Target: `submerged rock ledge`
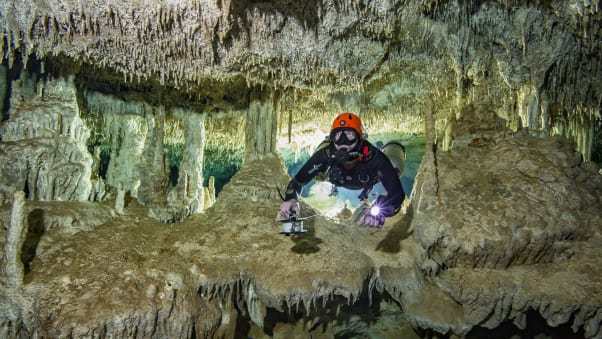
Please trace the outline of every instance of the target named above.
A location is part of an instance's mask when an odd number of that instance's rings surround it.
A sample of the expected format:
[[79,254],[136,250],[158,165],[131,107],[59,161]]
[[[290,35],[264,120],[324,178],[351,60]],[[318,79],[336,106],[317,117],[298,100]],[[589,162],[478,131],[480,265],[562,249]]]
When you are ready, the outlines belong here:
[[[593,164],[582,165],[560,139],[539,138],[519,133],[490,132],[459,138],[458,145],[451,152],[431,154],[422,164],[409,207],[401,218],[381,231],[371,231],[318,217],[309,222],[310,232],[302,237],[283,237],[274,218],[279,202],[276,187],[284,186],[288,178],[279,157],[270,156],[247,163],[228,184],[213,207],[178,224],[161,224],[147,216],[145,208],[132,201],[121,216],[111,212],[111,208],[100,204],[79,204],[101,207],[90,225],[73,229],[73,218],[58,218],[56,214],[77,214],[83,224],[85,209],[71,202],[35,202],[39,205],[54,204],[54,210],[27,203],[26,213],[38,210],[37,222],[44,226],[22,286],[0,285],[0,337],[111,337],[116,338],[151,337],[176,338],[234,336],[240,329],[236,319],[248,319],[254,326],[274,335],[274,322],[266,323],[270,311],[290,314],[294,319],[318,319],[321,311],[358,302],[362,294],[389,294],[403,310],[406,318],[414,327],[465,336],[475,327],[494,328],[507,320],[525,329],[527,311],[538,311],[551,327],[567,323],[588,338],[602,338],[602,296],[599,279],[602,270],[596,261],[602,254],[601,240],[602,178]],[[10,206],[4,206],[3,224],[10,225]],[[312,334],[329,336],[325,327],[314,326]],[[469,189],[475,183],[484,184],[477,193]],[[22,247],[31,253],[32,245]],[[1,238],[5,242],[5,227]]]

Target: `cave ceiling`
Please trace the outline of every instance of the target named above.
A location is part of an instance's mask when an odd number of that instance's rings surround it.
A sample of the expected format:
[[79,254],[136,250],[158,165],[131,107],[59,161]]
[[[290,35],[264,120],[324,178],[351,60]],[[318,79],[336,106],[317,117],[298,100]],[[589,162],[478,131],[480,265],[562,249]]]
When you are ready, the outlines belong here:
[[598,117],[602,100],[602,14],[599,1],[465,1],[405,0],[369,1],[346,0],[278,1],[185,1],[125,1],[7,0],[2,2],[0,21],[4,36],[1,46],[7,63],[11,66],[33,59],[41,61],[43,69],[54,74],[75,73],[86,88],[127,98],[161,102],[167,106],[183,102],[208,112],[237,110],[245,107],[253,96],[263,97],[277,93],[286,105],[283,109],[304,112],[297,119],[303,120],[318,112],[340,109],[421,115],[427,102],[441,115],[460,98],[473,96],[503,112],[501,116],[516,115],[520,101],[532,93],[565,116]]

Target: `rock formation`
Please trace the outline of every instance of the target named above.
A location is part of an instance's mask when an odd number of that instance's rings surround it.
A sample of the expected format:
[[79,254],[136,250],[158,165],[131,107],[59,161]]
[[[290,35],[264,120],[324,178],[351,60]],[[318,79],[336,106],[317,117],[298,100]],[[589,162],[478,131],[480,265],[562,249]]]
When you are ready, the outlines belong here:
[[[73,79],[50,81],[43,85],[43,93],[25,93],[28,89],[25,83],[29,80],[25,77],[13,85],[10,108],[8,112],[10,118],[2,124],[2,147],[0,151],[2,183],[0,189],[0,195],[5,194],[4,200],[15,191],[25,191],[28,198],[34,200],[66,200],[87,201],[92,188],[90,182],[92,158],[86,147],[89,131],[80,116]],[[21,88],[17,87],[19,83],[23,84]]]

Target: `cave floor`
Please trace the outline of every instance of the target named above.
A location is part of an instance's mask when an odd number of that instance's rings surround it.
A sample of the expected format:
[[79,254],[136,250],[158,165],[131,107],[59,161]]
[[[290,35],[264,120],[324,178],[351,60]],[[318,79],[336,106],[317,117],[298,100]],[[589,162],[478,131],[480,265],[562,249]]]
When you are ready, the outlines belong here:
[[[273,164],[243,167],[221,194],[215,205],[202,213],[175,224],[162,224],[147,216],[147,209],[134,201],[127,204],[124,215],[117,215],[108,204],[61,202],[28,202],[29,222],[52,215],[58,220],[41,235],[22,292],[34,301],[40,328],[57,337],[100,331],[143,331],[144,324],[154,324],[147,334],[151,337],[161,319],[169,323],[165,328],[179,323],[186,338],[187,328],[206,329],[227,325],[225,314],[232,311],[226,300],[234,301],[259,328],[270,318],[269,313],[290,314],[310,318],[330,312],[326,308],[354,304],[367,295],[386,292],[404,311],[388,318],[399,325],[406,314],[411,314],[415,324],[427,318],[426,326],[445,333],[450,327],[459,333],[475,315],[490,307],[496,309],[482,318],[480,324],[493,327],[508,318],[519,317],[516,303],[524,301],[524,311],[538,303],[547,320],[561,324],[568,322],[566,308],[579,309],[593,319],[602,300],[600,278],[602,269],[597,262],[602,255],[602,242],[598,235],[587,239],[567,239],[571,250],[562,249],[562,242],[552,243],[565,253],[540,264],[515,264],[506,268],[467,267],[462,265],[447,268],[435,275],[427,276],[424,253],[410,227],[413,218],[411,209],[382,230],[372,230],[335,221],[319,216],[307,222],[309,232],[301,236],[283,236],[275,218],[280,202],[274,186],[285,184],[288,178],[276,158]],[[373,321],[382,331],[374,337],[398,337],[400,332],[409,333],[406,321],[397,334],[383,334],[383,325]],[[289,329],[306,325],[295,324],[294,319]],[[6,207],[2,214],[5,221],[8,214]],[[308,205],[303,211],[313,214]],[[329,314],[335,320],[338,312]],[[40,214],[32,218],[33,211]],[[86,214],[91,224],[86,224]]]

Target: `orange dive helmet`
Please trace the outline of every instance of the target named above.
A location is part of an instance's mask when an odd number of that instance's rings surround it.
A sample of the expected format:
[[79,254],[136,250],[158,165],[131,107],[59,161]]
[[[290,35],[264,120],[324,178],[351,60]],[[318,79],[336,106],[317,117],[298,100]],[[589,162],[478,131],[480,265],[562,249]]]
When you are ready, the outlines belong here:
[[353,129],[357,133],[360,138],[363,136],[363,129],[361,120],[359,116],[353,113],[349,112],[345,112],[339,114],[335,119],[332,124],[331,132],[337,129],[341,129],[346,128]]

